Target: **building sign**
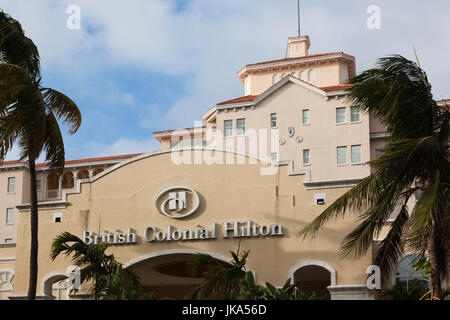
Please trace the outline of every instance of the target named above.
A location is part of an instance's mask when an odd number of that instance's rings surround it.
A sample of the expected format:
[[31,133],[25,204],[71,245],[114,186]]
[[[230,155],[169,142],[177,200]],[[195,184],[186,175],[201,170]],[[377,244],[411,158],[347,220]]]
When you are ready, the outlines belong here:
[[[142,239],[147,242],[159,242],[182,241],[205,240],[217,239],[218,237],[227,238],[258,237],[283,236],[283,227],[279,224],[265,225],[259,225],[248,220],[246,221],[223,222],[223,224],[212,222],[209,228],[204,228],[196,225],[197,228],[189,228],[180,230],[170,225],[166,226],[165,230],[161,230],[153,226],[148,226],[143,229],[142,234]],[[82,231],[82,240],[87,244],[107,243],[114,244],[137,244],[137,235],[132,228],[127,228],[126,232],[120,232],[120,230],[116,229],[117,232],[112,232],[106,231],[102,234],[97,234],[88,230]]]
[[[225,222],[221,224],[212,221],[208,228],[200,226],[197,223],[194,228],[189,228],[180,230],[168,224],[163,230],[153,226],[148,226],[143,229],[141,233],[143,241],[150,242],[185,241],[217,239],[218,237],[227,238],[256,237],[283,236],[283,231],[282,226],[278,224],[266,225],[260,225],[248,220],[243,221]],[[178,219],[186,217],[196,212],[200,204],[200,199],[198,193],[191,188],[179,185],[173,185],[165,188],[159,192],[155,199],[155,207],[158,212],[170,218]],[[102,234],[97,234],[86,229],[82,233],[82,240],[87,244],[107,243],[114,244],[133,244],[137,243],[137,235],[133,229],[128,227],[125,232],[115,228],[115,232],[111,232],[104,230]]]
[[155,202],[155,206],[158,212],[168,217],[177,219],[186,217],[194,213],[198,208],[200,204],[199,196],[196,191],[191,188],[184,186],[178,185],[167,187],[160,191],[156,197]]

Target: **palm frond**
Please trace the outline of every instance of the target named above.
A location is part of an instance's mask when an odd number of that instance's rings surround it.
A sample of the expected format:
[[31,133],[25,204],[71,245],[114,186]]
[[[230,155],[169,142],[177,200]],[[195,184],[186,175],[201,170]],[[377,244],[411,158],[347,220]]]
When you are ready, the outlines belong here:
[[49,88],[44,88],[43,90],[44,92],[43,97],[49,109],[54,113],[57,118],[63,119],[63,122],[71,125],[70,134],[73,134],[77,131],[81,124],[82,118],[81,113],[76,104],[68,97],[62,93],[56,90]]

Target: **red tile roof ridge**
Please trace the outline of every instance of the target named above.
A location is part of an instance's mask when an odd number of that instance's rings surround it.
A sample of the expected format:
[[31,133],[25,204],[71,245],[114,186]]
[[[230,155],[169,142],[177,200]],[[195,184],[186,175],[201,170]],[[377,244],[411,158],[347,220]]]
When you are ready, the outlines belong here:
[[292,57],[280,59],[264,61],[262,62],[244,65],[246,66],[244,67],[253,66],[265,64],[271,63],[282,62],[286,61],[302,59],[311,58],[329,55],[338,54],[344,54],[344,52],[340,51],[336,52],[332,52],[315,54],[308,55],[300,57]]
[[259,95],[248,95],[244,96],[228,100],[217,103],[217,105],[222,105],[231,103],[246,102],[255,100]]
[[[87,162],[103,161],[121,159],[126,159],[135,157],[140,155],[143,153],[139,153],[135,154],[119,155],[115,156],[99,157],[92,158],[78,159],[65,161],[65,164],[73,164]],[[50,165],[47,163],[40,163],[35,165],[37,166],[35,167],[41,167]]]

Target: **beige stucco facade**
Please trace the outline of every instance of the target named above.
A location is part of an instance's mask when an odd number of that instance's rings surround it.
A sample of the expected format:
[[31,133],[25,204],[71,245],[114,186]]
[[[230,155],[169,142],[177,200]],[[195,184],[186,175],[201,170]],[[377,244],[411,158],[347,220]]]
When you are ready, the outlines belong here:
[[[316,239],[303,241],[298,236],[298,232],[326,207],[314,203],[314,195],[318,190],[307,190],[304,184],[305,175],[292,175],[287,165],[278,167],[275,174],[267,175],[261,174],[261,168],[267,168],[268,163],[249,164],[250,159],[245,157],[246,164],[203,164],[195,165],[175,164],[172,158],[173,152],[164,151],[142,155],[111,168],[88,181],[80,181],[79,192],[68,194],[66,199],[62,199],[60,208],[40,208],[39,237],[39,263],[38,292],[41,298],[49,298],[44,289],[46,280],[54,280],[57,275],[66,275],[72,261],[64,257],[57,258],[55,262],[51,262],[49,254],[52,240],[60,233],[66,231],[82,237],[83,230],[89,230],[96,233],[113,232],[117,229],[124,231],[129,227],[137,234],[137,244],[114,245],[109,252],[114,254],[119,261],[131,268],[138,262],[142,263],[150,257],[163,257],[168,254],[201,251],[228,260],[230,250],[237,250],[239,240],[241,250],[250,250],[247,268],[255,272],[257,281],[261,283],[268,281],[276,285],[282,285],[302,265],[322,265],[333,271],[330,277],[332,287],[358,288],[353,298],[370,297],[364,285],[366,277],[366,268],[372,263],[370,254],[358,260],[346,261],[338,257],[339,244],[345,234],[350,231],[353,225],[350,219],[327,225]],[[155,198],[162,189],[174,185],[188,186],[199,194],[200,206],[194,214],[183,219],[174,219],[161,214],[154,204]],[[169,224],[174,229],[195,229],[197,225],[210,229],[212,221],[217,223],[216,239],[205,240],[149,242],[144,240],[143,231],[146,226],[153,226],[158,230],[166,230]],[[284,235],[259,237],[223,238],[223,222],[248,221],[260,225],[280,224]],[[17,243],[16,258],[16,275],[14,293],[15,299],[26,294],[28,285],[29,240]],[[17,233],[21,239],[29,239],[29,213],[25,207],[21,213]],[[327,194],[327,206],[343,193],[344,188],[333,188],[319,191]],[[145,280],[146,274],[141,274],[148,288],[153,289],[159,285],[158,278]],[[52,216],[56,212],[62,213],[62,222],[55,223]],[[174,285],[173,279],[168,279],[167,285]],[[231,157],[239,157],[232,152]],[[187,279],[180,278],[181,283]]]

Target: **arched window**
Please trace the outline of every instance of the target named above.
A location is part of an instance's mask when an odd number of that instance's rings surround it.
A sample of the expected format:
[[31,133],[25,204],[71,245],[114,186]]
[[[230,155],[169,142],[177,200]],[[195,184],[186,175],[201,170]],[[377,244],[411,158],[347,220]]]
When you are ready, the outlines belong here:
[[77,178],[80,179],[85,179],[89,178],[89,171],[87,170],[82,170],[77,173]]
[[295,266],[291,270],[291,283],[295,283],[300,290],[305,293],[315,293],[317,297],[322,300],[331,300],[331,295],[327,288],[328,286],[332,285],[332,286],[336,285],[336,274],[335,270],[325,263],[320,261],[307,261]]
[[93,174],[94,176],[104,171],[104,169],[102,168],[98,168],[94,170]]
[[280,79],[280,76],[278,74],[274,74],[276,75],[273,75],[272,80],[272,84],[273,84],[277,83]]
[[59,194],[59,179],[57,175],[55,174],[49,174],[47,178],[47,189],[48,195],[47,193],[47,198],[50,199],[58,198]]
[[70,284],[67,279],[65,279],[56,282],[52,284],[52,294],[56,299],[57,300],[69,300],[70,286],[71,288]]
[[74,177],[72,172],[70,171],[66,172],[64,172],[62,182],[62,188],[65,189],[69,189],[74,188]]
[[308,73],[308,81],[315,81],[315,70],[310,70]]
[[8,300],[8,297],[13,294],[14,278],[14,272],[10,270],[0,270],[0,300]]
[[413,254],[410,254],[401,259],[396,270],[395,277],[395,283],[396,285],[405,289],[408,291],[409,290],[416,286],[420,286],[427,289],[429,287],[428,282],[424,279],[424,275],[421,270],[415,271],[414,268],[414,264],[416,264],[418,260],[417,256]]
[[299,78],[304,81],[306,81],[306,73],[304,71],[300,71],[302,72],[299,72]]

